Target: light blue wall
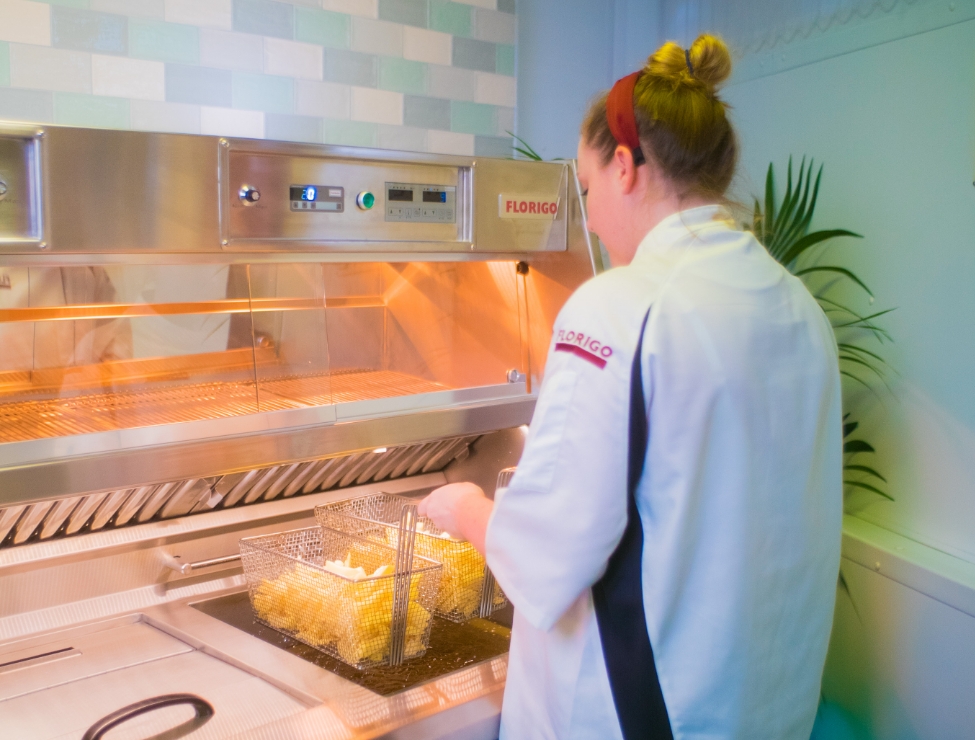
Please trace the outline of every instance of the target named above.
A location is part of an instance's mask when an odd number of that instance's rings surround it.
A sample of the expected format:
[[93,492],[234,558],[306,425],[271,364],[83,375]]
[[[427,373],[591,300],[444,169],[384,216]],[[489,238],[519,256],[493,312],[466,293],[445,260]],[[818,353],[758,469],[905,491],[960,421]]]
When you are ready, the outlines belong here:
[[[870,16],[761,53],[738,58],[736,75],[725,90],[743,146],[741,173],[733,194],[746,202],[762,188],[769,161],[783,168],[789,155],[810,155],[826,165],[815,227],[845,227],[866,235],[843,259],[869,282],[878,298],[877,307],[898,307],[885,322],[896,342],[884,352],[899,373],[891,379],[896,396],[864,401],[864,430],[879,447],[878,465],[889,476],[893,504],[868,496],[852,499],[852,508],[862,517],[975,563],[975,186],[975,0],[959,0],[956,4],[920,2]],[[680,26],[665,11],[676,3],[622,0],[610,3],[522,0],[519,6],[519,132],[547,157],[573,155],[578,124],[589,96],[636,67],[667,33]],[[699,29],[688,27],[678,41],[687,44]]]
[[894,504],[866,496],[852,501],[860,516],[975,562],[975,245],[975,20],[969,20],[732,85],[726,91],[743,144],[741,193],[757,191],[770,159],[783,166],[788,155],[812,155],[826,165],[817,221],[820,227],[845,227],[866,236],[845,259],[870,284],[878,298],[877,307],[897,306],[897,310],[884,320],[896,342],[884,351],[901,376],[894,379],[896,398],[869,403],[865,429],[879,445],[881,466],[889,475]]
[[599,92],[608,88],[613,81],[615,16],[613,0],[520,0],[517,7],[519,36],[517,72],[518,80],[517,133],[546,159],[575,157],[579,127],[590,99]]

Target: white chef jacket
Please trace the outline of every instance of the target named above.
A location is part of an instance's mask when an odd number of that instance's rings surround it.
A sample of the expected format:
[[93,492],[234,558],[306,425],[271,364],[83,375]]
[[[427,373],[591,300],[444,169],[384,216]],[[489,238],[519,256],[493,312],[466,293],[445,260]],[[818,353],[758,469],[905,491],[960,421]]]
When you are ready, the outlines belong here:
[[809,740],[832,621],[840,550],[842,503],[840,387],[835,340],[826,317],[801,282],[776,263],[750,233],[735,230],[723,208],[708,206],[683,211],[662,221],[642,240],[631,266],[613,269],[581,285],[559,314],[526,447],[511,485],[496,501],[486,534],[487,562],[516,608],[502,714],[501,740],[621,738],[589,590],[601,576],[625,526],[630,371],[643,317],[652,304],[643,345],[643,382],[648,406],[649,442],[637,498],[644,534],[642,577],[647,627],[675,739]]

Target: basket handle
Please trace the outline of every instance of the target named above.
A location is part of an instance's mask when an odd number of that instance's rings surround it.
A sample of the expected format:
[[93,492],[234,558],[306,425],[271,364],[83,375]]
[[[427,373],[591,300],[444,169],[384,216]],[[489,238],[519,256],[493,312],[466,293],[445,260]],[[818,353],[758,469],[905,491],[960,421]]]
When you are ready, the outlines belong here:
[[482,583],[482,590],[480,602],[479,613],[479,618],[485,618],[491,615],[494,610],[494,600],[496,580],[488,566],[485,564]]
[[82,740],[101,740],[105,733],[117,726],[144,713],[167,707],[183,704],[190,704],[195,710],[195,717],[168,731],[165,735],[173,737],[181,737],[194,731],[214,716],[214,709],[210,703],[196,695],[185,693],[162,695],[145,699],[122,708],[100,719],[85,732]]
[[402,507],[398,533],[395,568],[390,643],[390,665],[397,666],[403,662],[405,655],[407,622],[414,548],[417,524],[417,505],[407,504]]

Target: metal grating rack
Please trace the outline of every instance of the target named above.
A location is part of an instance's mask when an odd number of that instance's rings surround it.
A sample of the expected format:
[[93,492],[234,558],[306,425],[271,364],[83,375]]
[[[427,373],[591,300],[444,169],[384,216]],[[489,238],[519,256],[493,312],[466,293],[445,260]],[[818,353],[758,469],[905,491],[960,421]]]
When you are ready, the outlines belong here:
[[471,435],[274,466],[213,477],[158,483],[124,490],[95,492],[82,496],[0,508],[0,548],[31,542],[136,524],[271,500],[439,471],[452,461],[465,456],[479,435]]
[[222,381],[140,391],[110,392],[55,399],[25,400],[0,404],[0,443],[116,430],[121,429],[237,416],[262,412],[426,393],[447,390],[444,385],[393,371],[360,371],[333,374],[260,379],[256,391],[254,381]]

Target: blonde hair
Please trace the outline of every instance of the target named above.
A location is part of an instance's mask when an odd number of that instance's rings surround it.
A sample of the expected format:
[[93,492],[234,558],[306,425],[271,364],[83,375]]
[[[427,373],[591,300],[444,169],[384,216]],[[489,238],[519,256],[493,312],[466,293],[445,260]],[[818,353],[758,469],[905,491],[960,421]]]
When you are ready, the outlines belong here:
[[[722,197],[734,177],[738,152],[737,138],[726,114],[727,106],[716,94],[720,86],[731,75],[731,56],[722,39],[708,34],[701,34],[687,51],[675,42],[667,42],[649,57],[634,90],[634,111],[643,155],[652,160],[664,175],[688,193],[712,197]],[[618,144],[610,131],[606,114],[606,92],[592,103],[582,124],[581,133],[584,143],[598,152],[603,166],[611,160]]]

